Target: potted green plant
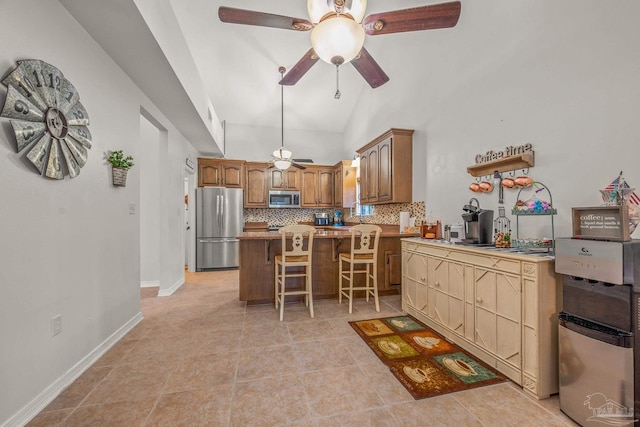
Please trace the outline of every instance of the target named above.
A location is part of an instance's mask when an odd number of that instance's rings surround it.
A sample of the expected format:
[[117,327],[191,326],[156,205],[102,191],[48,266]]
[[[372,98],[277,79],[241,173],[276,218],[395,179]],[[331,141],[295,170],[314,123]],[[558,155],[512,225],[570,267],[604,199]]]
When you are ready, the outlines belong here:
[[112,166],[113,186],[126,186],[126,181],[127,171],[134,165],[133,161],[133,157],[129,155],[125,156],[122,150],[111,151],[107,159],[107,160]]

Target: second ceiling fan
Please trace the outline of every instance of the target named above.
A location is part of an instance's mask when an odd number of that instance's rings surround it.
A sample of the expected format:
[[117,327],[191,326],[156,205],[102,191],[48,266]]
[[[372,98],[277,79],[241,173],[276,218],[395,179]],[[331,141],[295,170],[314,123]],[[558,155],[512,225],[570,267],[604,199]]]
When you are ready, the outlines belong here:
[[454,27],[458,23],[462,4],[458,1],[373,14],[364,17],[367,0],[306,0],[310,20],[222,6],[218,9],[218,14],[221,22],[278,28],[299,31],[311,31],[311,48],[280,81],[280,85],[293,85],[320,59],[337,66],[350,62],[373,89],[382,85],[390,79],[363,46],[365,35],[377,35]]

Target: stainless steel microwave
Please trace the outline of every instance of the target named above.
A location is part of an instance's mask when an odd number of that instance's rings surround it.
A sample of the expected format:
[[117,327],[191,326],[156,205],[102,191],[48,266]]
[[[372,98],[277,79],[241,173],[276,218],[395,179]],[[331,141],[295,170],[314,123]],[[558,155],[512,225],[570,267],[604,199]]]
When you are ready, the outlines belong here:
[[269,191],[269,202],[268,204],[269,208],[300,208],[300,191]]

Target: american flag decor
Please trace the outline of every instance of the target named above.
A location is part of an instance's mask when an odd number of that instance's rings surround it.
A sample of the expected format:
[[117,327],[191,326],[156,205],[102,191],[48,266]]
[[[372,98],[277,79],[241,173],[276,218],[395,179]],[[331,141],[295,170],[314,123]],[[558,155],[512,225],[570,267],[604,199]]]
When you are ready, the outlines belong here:
[[[609,184],[605,189],[605,191],[615,191],[620,187],[624,189],[628,189],[631,188],[624,179],[621,174]],[[628,193],[628,201],[636,205],[640,205],[640,197],[634,192]]]

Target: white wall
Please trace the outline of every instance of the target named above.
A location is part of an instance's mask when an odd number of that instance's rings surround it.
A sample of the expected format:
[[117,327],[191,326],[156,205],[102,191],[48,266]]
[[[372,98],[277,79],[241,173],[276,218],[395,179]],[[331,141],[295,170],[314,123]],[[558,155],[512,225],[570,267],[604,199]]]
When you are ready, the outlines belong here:
[[[636,19],[640,12],[640,3],[632,0],[611,2],[595,1],[553,1],[495,0],[490,2],[464,1],[458,26],[452,29],[421,32],[417,37],[385,36],[385,59],[381,64],[391,78],[389,83],[375,90],[364,90],[345,136],[345,155],[391,127],[414,128],[414,200],[426,200],[426,211],[440,215],[445,223],[461,221],[462,206],[472,197],[478,197],[482,208],[497,210],[497,192],[478,196],[467,189],[472,180],[465,168],[475,163],[475,155],[491,150],[500,150],[509,145],[534,144],[536,166],[530,170],[531,177],[549,186],[558,212],[556,218],[556,237],[571,235],[571,207],[601,205],[599,191],[623,170],[629,183],[640,188],[640,128],[637,121],[640,108],[640,57],[637,53],[640,30]],[[536,217],[528,221],[525,237],[550,233]],[[404,79],[407,67],[418,67],[424,71],[422,81]],[[517,191],[505,193],[505,205],[515,232],[515,219],[508,213],[516,200]],[[403,49],[392,49],[401,42]]]
[[[1,15],[9,17],[0,28],[0,38],[7,41],[0,52],[0,73],[4,75],[15,67],[17,59],[38,58],[58,67],[77,89],[91,119],[90,130],[94,139],[87,163],[77,178],[54,181],[39,176],[23,154],[16,154],[15,139],[7,119],[0,120],[0,179],[3,202],[0,206],[0,256],[2,261],[0,272],[0,424],[19,425],[35,413],[90,362],[111,338],[140,319],[139,295],[140,269],[139,215],[129,215],[129,202],[140,205],[140,170],[133,166],[124,188],[113,187],[105,153],[120,147],[140,160],[140,116],[141,106],[167,129],[166,155],[160,161],[167,178],[161,196],[163,238],[160,257],[164,262],[160,278],[173,286],[184,280],[182,229],[182,181],[184,158],[195,151],[58,2],[23,0],[0,2]],[[51,338],[51,317],[62,314],[62,333]],[[17,37],[25,31],[24,22],[29,22],[29,37]],[[2,86],[0,100],[7,92]]]
[[161,211],[160,204],[160,188],[159,184],[160,172],[160,157],[159,153],[161,133],[159,129],[141,114],[140,119],[140,143],[141,159],[138,163],[140,179],[140,206],[139,210],[140,224],[140,282],[142,286],[159,286],[160,280],[160,215]]
[[[267,162],[272,160],[272,152],[281,147],[282,137],[280,126],[269,127],[247,126],[227,122],[225,132],[226,149],[225,158],[232,159],[241,159],[250,161]],[[293,129],[285,129],[284,138],[284,146],[292,152],[294,158],[311,158],[315,164],[328,165],[333,165],[343,158],[343,134],[333,132],[315,132]],[[352,153],[344,159],[351,159],[354,153]],[[287,116],[285,111],[285,121]]]

